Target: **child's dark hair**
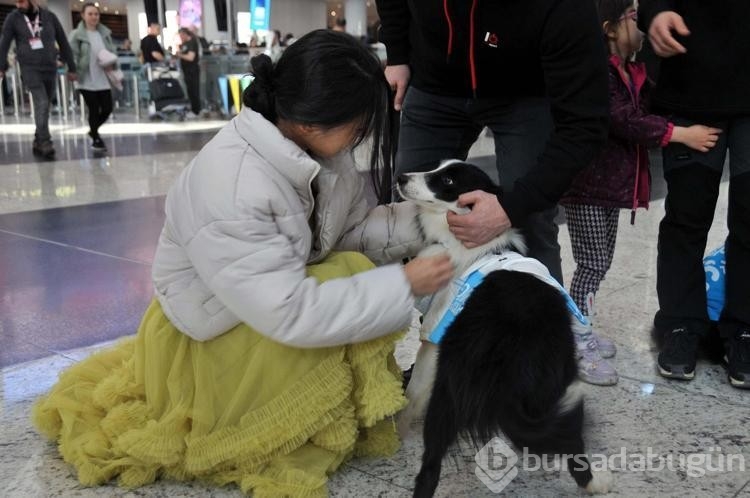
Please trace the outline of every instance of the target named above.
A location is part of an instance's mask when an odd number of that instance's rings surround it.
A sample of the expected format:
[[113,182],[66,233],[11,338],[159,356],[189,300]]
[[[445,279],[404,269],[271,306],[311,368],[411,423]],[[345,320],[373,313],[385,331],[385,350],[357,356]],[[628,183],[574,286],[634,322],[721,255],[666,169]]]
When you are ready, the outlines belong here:
[[613,26],[617,24],[625,13],[627,9],[634,6],[634,0],[595,0],[600,23],[608,22]]
[[243,93],[243,103],[275,124],[280,118],[297,123],[313,125],[328,129],[337,127],[361,119],[361,131],[354,144],[359,145],[368,135],[372,137],[372,153],[370,163],[370,172],[376,195],[381,203],[390,199],[393,157],[395,152],[395,115],[391,109],[391,92],[379,60],[364,46],[348,34],[321,29],[308,33],[286,49],[274,67],[269,57],[263,54],[253,57],[250,61],[254,80]]

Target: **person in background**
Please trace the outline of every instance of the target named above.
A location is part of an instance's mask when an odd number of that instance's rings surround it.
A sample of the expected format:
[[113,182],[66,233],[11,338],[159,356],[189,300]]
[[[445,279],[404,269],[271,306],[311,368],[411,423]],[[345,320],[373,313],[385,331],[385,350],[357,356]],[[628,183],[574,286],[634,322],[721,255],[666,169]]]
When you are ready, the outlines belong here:
[[248,44],[242,42],[238,42],[234,51],[235,56],[236,55],[245,55],[249,54]]
[[251,48],[256,48],[260,46],[259,38],[258,37],[257,32],[253,31],[250,37],[249,44],[247,45]]
[[0,37],[0,78],[8,69],[7,57],[11,42],[16,41],[16,57],[21,69],[21,79],[30,92],[34,106],[35,136],[32,147],[34,153],[48,159],[56,157],[49,129],[50,104],[56,92],[58,46],[60,56],[67,65],[69,80],[75,81],[77,77],[73,53],[58,18],[51,11],[39,7],[35,0],[16,0],[16,9],[6,16]]
[[191,111],[187,117],[195,118],[201,113],[200,84],[200,72],[199,59],[200,47],[197,39],[188,28],[183,27],[178,30],[178,34],[181,40],[181,44],[177,56],[180,60],[183,74],[191,107]]
[[132,41],[127,37],[117,49],[117,54],[125,56],[131,56],[135,55],[132,49]]
[[163,48],[157,38],[161,32],[161,26],[157,23],[150,23],[148,30],[148,34],[141,40],[140,47],[143,63],[154,63],[163,62],[165,59],[165,53]]
[[193,25],[189,28],[195,38],[198,40],[201,50],[201,55],[210,53],[210,44],[206,38],[201,34],[199,28]]
[[659,78],[653,97],[654,110],[666,115],[676,124],[682,127],[704,122],[722,130],[714,146],[695,151],[680,143],[670,143],[663,151],[663,167],[667,188],[664,217],[659,226],[657,262],[657,291],[659,307],[653,323],[665,341],[657,360],[659,372],[666,377],[685,380],[694,379],[697,352],[702,339],[710,332],[710,319],[707,312],[703,259],[709,230],[713,222],[725,160],[729,152],[728,234],[725,245],[726,269],[725,304],[719,320],[719,331],[724,343],[726,363],[730,385],[740,388],[750,389],[750,90],[750,44],[748,40],[748,20],[750,16],[750,3],[746,0],[726,0],[719,6],[696,0],[642,0],[639,5],[639,25],[648,35],[655,52],[661,59]]
[[[604,148],[594,161],[576,176],[571,187],[562,198],[576,266],[570,286],[570,296],[591,324],[594,312],[594,297],[612,262],[617,234],[620,208],[631,208],[631,223],[634,223],[636,208],[647,207],[650,196],[650,179],[648,147],[663,147],[670,143],[680,142],[698,151],[713,147],[721,130],[700,125],[686,127],[676,126],[664,117],[648,113],[648,99],[652,86],[647,77],[645,64],[633,62],[633,57],[641,49],[643,35],[636,26],[637,13],[633,0],[599,0],[597,5],[605,43],[609,51],[609,75],[610,119],[609,136]],[[605,359],[614,356],[616,351],[614,343],[593,333],[576,334],[576,340],[584,343],[578,348],[585,353],[579,360],[579,377],[589,383],[607,385],[617,383],[617,374],[613,366]]]
[[279,37],[280,35],[278,30],[274,30],[269,32],[267,40],[265,47],[264,53],[270,57],[273,63],[277,62],[283,52],[283,48],[281,46]]
[[10,80],[14,77],[15,68],[16,66],[15,51],[12,47],[8,52],[7,59],[8,68],[2,79],[2,85],[5,110],[5,115],[12,115],[15,111],[13,105],[13,97]]
[[411,324],[415,297],[431,294],[448,284],[454,271],[448,255],[417,257],[402,265],[402,258],[417,254],[425,242],[413,226],[417,206],[409,202],[369,207],[363,178],[355,165],[352,147],[368,143],[372,185],[383,198],[383,176],[392,158],[390,91],[379,61],[352,37],[323,29],[306,34],[284,52],[275,67],[264,53],[251,59],[254,79],[243,94],[243,108],[185,167],[167,194],[165,223],[154,258],[152,271],[156,295],[135,335],[74,365],[33,409],[34,426],[59,444],[60,451],[76,469],[78,479],[90,487],[117,478],[122,487],[143,486],[160,477],[185,481],[201,480],[221,484],[235,483],[252,496],[326,496],[327,476],[355,455],[392,455],[400,445],[392,416],[406,404],[393,352],[403,329]]
[[332,28],[333,31],[342,32],[346,32],[346,25],[347,23],[345,18],[337,18],[334,23],[333,27]]
[[92,2],[85,2],[80,13],[82,18],[77,27],[70,35],[70,43],[79,72],[77,88],[83,97],[88,111],[89,135],[92,140],[92,148],[96,150],[106,150],[106,146],[99,134],[99,127],[106,122],[112,111],[113,107],[111,84],[99,60],[100,51],[105,50],[115,54],[116,49],[111,36],[111,30],[101,23],[99,8]]

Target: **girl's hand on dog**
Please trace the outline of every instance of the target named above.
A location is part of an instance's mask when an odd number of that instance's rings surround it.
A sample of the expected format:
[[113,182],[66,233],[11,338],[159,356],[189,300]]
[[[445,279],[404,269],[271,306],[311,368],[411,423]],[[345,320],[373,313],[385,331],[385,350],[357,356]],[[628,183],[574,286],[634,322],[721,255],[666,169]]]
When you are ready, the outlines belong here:
[[415,296],[422,296],[432,294],[444,287],[452,280],[454,272],[454,267],[447,253],[426,257],[418,257],[412,260],[404,266],[406,276],[410,283],[412,292]]

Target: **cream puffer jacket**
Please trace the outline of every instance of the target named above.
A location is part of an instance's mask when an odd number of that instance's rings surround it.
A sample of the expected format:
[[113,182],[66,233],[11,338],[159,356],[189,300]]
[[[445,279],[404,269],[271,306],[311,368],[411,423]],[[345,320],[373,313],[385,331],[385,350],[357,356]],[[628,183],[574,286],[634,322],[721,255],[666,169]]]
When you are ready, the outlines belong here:
[[201,342],[218,336],[242,322],[278,342],[297,347],[321,347],[366,341],[406,327],[410,322],[414,299],[401,264],[390,264],[346,278],[335,279],[322,283],[306,276],[305,265],[323,260],[332,250],[352,250],[361,252],[377,263],[393,262],[414,254],[424,245],[415,223],[416,207],[407,202],[368,209],[364,196],[364,179],[355,170],[352,155],[347,152],[327,161],[315,161],[259,114],[246,107],[200,151],[173,184],[166,198],[166,221],[159,240],[152,271],[157,297],[167,317],[180,331]]

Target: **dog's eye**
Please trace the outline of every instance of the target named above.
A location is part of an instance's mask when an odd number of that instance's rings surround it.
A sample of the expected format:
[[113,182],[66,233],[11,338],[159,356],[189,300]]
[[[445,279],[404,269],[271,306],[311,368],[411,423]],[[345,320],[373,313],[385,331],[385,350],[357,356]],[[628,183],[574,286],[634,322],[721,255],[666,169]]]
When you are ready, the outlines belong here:
[[454,181],[452,177],[448,176],[443,176],[442,179],[443,183],[448,186],[450,186],[454,184]]

